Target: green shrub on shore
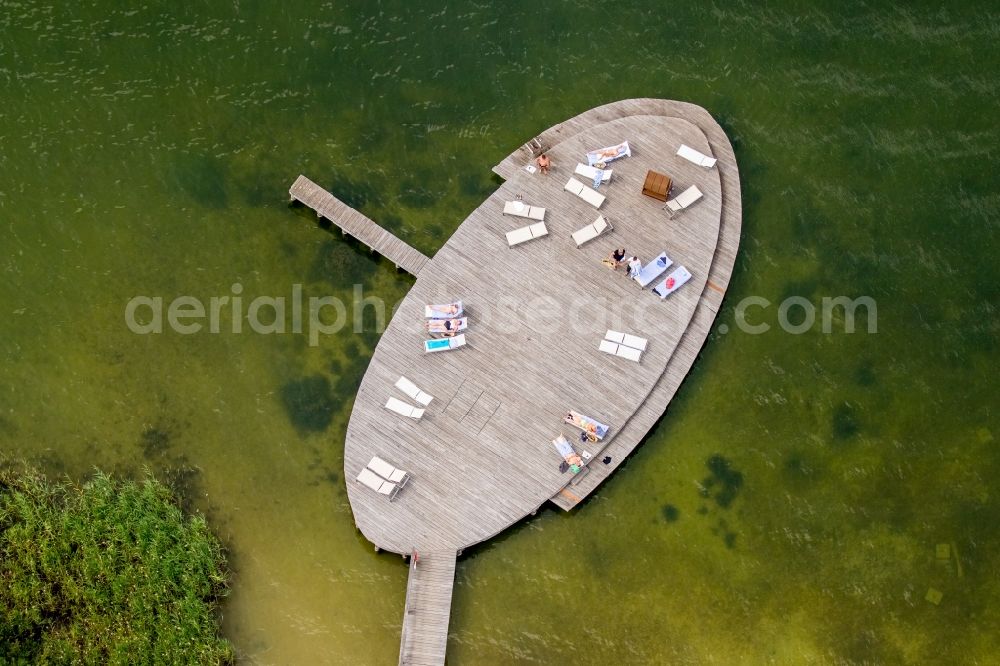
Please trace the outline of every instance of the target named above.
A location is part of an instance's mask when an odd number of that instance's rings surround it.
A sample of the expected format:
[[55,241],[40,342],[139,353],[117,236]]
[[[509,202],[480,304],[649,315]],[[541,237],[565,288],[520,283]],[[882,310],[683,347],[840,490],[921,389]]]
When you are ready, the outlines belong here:
[[115,480],[103,473],[80,487],[67,481],[55,483],[28,469],[0,468],[0,663],[171,664],[225,664],[233,662],[233,648],[218,632],[215,604],[227,591],[227,568],[221,547],[201,516],[185,517],[166,487],[150,477],[140,483]]

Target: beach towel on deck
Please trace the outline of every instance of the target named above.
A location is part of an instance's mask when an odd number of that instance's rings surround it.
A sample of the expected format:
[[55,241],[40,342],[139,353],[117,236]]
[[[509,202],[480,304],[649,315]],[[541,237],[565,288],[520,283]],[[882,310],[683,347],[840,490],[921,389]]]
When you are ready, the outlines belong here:
[[663,299],[678,289],[691,279],[691,273],[683,266],[680,266],[669,274],[667,278],[661,283],[654,287],[652,291]]

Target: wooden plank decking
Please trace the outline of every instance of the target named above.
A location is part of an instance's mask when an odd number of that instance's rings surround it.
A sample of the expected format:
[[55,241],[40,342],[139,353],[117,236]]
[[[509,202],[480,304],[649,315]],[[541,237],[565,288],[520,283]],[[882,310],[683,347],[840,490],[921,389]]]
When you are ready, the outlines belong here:
[[[699,106],[661,100],[626,100],[588,111],[539,135],[554,164],[551,175],[531,174],[523,168],[532,156],[520,148],[493,169],[506,180],[458,229],[434,257],[417,267],[418,278],[380,340],[358,392],[348,426],[344,458],[349,498],[358,528],[378,547],[398,553],[454,553],[494,536],[550,500],[567,510],[578,504],[604,480],[655,424],[699,353],[725,295],[739,243],[741,210],[738,172],[730,144],[718,124]],[[615,230],[577,249],[569,234],[595,219],[599,211],[562,188],[585,152],[628,139],[633,157],[613,162],[613,179],[598,190],[607,197],[599,212],[611,221]],[[623,247],[647,262],[662,251],[693,274],[692,280],[664,301],[600,263],[614,247]],[[574,440],[579,432],[562,424],[562,414],[573,408],[612,426],[603,442],[581,446],[595,456],[585,477],[562,472],[551,439],[562,433]],[[464,349],[424,355],[424,304],[463,299],[469,322]],[[649,169],[670,175],[677,193],[694,184],[705,194],[703,199],[669,220],[660,202],[639,194]],[[411,473],[411,479],[392,503],[353,481],[374,454]],[[520,197],[528,205],[546,208],[548,235],[508,249],[504,235],[524,221],[502,216],[504,202]],[[435,397],[419,422],[384,410],[387,397],[406,398],[392,387],[401,374]],[[596,349],[608,327],[650,339],[641,364],[609,356]],[[720,158],[716,169],[704,170],[675,155],[680,143]],[[417,620],[406,617],[401,645],[401,662],[410,652]],[[599,463],[604,454],[612,456],[612,465]],[[331,213],[350,219],[348,210]]]
[[[659,419],[690,369],[711,328],[724,296],[731,276],[740,239],[742,214],[739,174],[732,147],[724,132],[704,109],[688,103],[654,99],[637,99],[613,104],[613,111],[598,106],[559,126],[561,136],[610,113],[621,114],[633,113],[647,114],[653,111],[690,119],[698,125],[705,134],[714,155],[719,161],[716,166],[721,176],[723,207],[717,250],[701,300],[702,308],[698,308],[678,346],[684,353],[675,354],[668,363],[665,371],[643,403],[625,426],[600,454],[612,458],[608,465],[594,464],[586,477],[572,487],[572,492],[556,492],[550,500],[565,510],[574,508],[613,473]],[[523,148],[513,153],[493,170],[498,173],[515,171],[531,158]]]
[[304,175],[300,175],[290,188],[289,193],[291,198],[313,209],[317,215],[330,221],[338,226],[345,234],[357,239],[379,254],[389,259],[397,266],[416,276],[428,261],[428,257],[356,210],[348,206]]
[[437,666],[444,663],[449,623],[452,593],[455,577],[456,555],[455,551],[434,551],[420,554],[417,562],[411,558],[401,638],[399,666]]

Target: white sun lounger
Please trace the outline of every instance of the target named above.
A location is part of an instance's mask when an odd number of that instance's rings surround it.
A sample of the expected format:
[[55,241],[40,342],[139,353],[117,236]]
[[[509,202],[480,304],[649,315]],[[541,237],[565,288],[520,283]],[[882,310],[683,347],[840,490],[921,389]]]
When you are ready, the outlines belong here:
[[675,213],[690,206],[703,196],[702,192],[694,184],[675,198],[666,202],[663,208],[670,208],[671,216]]
[[642,351],[625,345],[616,343],[610,340],[605,339],[600,342],[599,346],[599,350],[608,354],[618,356],[634,362],[640,362]]
[[652,261],[645,265],[634,278],[641,288],[645,288],[672,265],[672,261],[664,251]]
[[645,351],[648,341],[647,339],[637,336],[616,331],[609,329],[606,333],[605,340],[624,345],[631,348],[641,351]]
[[418,420],[422,418],[425,410],[413,406],[394,397],[390,397],[386,403],[385,408],[398,414]]
[[409,397],[422,405],[427,406],[433,400],[432,396],[420,390],[414,383],[402,375],[396,382],[395,387]]
[[447,304],[431,304],[425,306],[425,318],[432,319],[449,319],[459,317],[463,314],[463,305],[461,300]]
[[538,223],[517,229],[506,233],[506,237],[510,248],[530,240],[548,235],[548,232],[544,222],[538,222]]
[[595,190],[585,185],[575,178],[571,177],[564,187],[565,190],[578,196],[588,203],[598,208],[602,205],[606,198]]
[[573,233],[572,236],[578,248],[587,242],[596,238],[606,232],[613,231],[613,227],[604,216],[599,215],[597,219],[592,223]]
[[600,175],[600,182],[609,182],[613,174],[613,170],[609,169],[602,170],[595,167],[580,163],[578,163],[575,169],[575,173],[582,176],[591,182],[595,182]]
[[406,484],[410,477],[408,473],[395,467],[377,456],[374,456],[368,464],[367,468],[388,481],[396,484],[401,488]]
[[428,340],[424,342],[425,353],[444,351],[458,348],[466,344],[464,334],[460,334],[454,337]]
[[398,485],[384,479],[366,467],[358,474],[357,481],[376,492],[386,496],[392,501],[400,489]]
[[503,214],[528,218],[540,221],[544,219],[546,209],[528,205],[520,201],[507,201],[504,205]]
[[686,145],[682,144],[676,154],[689,161],[699,166],[709,169],[715,166],[717,159],[706,155]]
[[679,266],[665,278],[663,282],[654,287],[652,291],[663,299],[678,289],[691,279],[691,273],[683,266]]

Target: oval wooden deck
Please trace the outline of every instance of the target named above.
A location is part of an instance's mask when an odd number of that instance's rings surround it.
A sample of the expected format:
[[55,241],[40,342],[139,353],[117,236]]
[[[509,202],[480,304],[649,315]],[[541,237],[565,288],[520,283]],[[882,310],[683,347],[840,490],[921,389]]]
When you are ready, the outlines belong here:
[[[378,547],[403,554],[413,550],[456,551],[489,538],[528,515],[550,498],[567,509],[589,493],[643,437],[660,415],[702,346],[727,287],[739,239],[740,202],[738,174],[731,147],[720,127],[701,107],[662,100],[628,100],[593,109],[540,135],[555,167],[550,175],[530,174],[522,168],[531,157],[520,149],[495,168],[507,181],[469,216],[425,266],[382,337],[360,387],[346,435],[345,468],[349,498],[359,530]],[[692,272],[692,280],[664,301],[600,263],[617,245],[647,262],[662,251]],[[629,140],[633,156],[612,163],[613,180],[598,190],[608,198],[599,211],[562,188],[586,151]],[[561,421],[571,408],[612,426],[607,439],[586,449],[596,456],[589,474],[581,479],[559,471],[560,458],[550,441],[561,432],[573,440],[578,433]],[[468,346],[454,351],[424,354],[423,304],[463,299],[469,319]],[[639,194],[649,168],[672,176],[675,195],[694,183],[704,194],[703,199],[671,220],[658,201]],[[392,502],[353,481],[374,454],[409,472],[412,478]],[[548,236],[508,249],[504,234],[529,222],[502,215],[503,203],[520,195],[529,205],[545,207]],[[393,385],[402,374],[435,397],[420,422],[384,410],[388,397],[408,400]],[[600,353],[598,345],[608,327],[650,339],[640,364]],[[569,234],[596,219],[598,212],[609,218],[616,230],[577,249]],[[716,168],[707,171],[675,155],[681,143],[720,158]],[[613,453],[613,465],[600,465],[601,447]]]

